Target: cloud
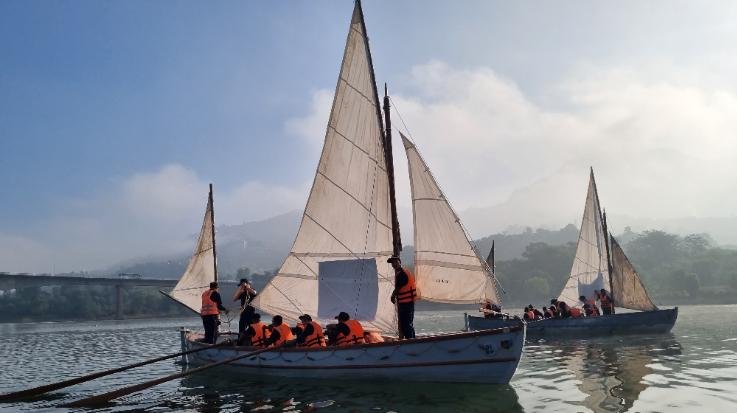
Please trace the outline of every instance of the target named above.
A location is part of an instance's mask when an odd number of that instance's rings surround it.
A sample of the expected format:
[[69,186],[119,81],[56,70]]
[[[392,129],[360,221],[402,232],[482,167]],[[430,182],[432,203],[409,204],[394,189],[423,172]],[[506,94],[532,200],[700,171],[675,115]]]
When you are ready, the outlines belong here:
[[[3,265],[2,271],[50,272],[53,266],[57,272],[101,269],[120,261],[134,258],[178,254],[190,250],[201,225],[207,200],[208,183],[193,170],[178,164],[168,164],[157,170],[137,173],[126,178],[106,191],[89,198],[68,200],[60,208],[57,215],[42,223],[28,235],[0,234],[0,261]],[[250,181],[233,188],[215,188],[216,224],[239,224],[246,221],[259,220],[302,207],[307,191],[305,184],[289,187],[273,185],[257,181]]]
[[[580,221],[590,165],[595,169],[603,204],[615,214],[647,218],[669,218],[689,216],[727,216],[737,208],[737,195],[731,189],[737,177],[737,94],[726,86],[717,86],[712,79],[702,83],[700,76],[661,63],[651,67],[599,67],[588,64],[577,64],[570,74],[553,84],[535,98],[529,96],[513,81],[486,67],[459,69],[437,60],[413,68],[404,89],[393,96],[395,113],[399,112],[409,128],[413,138],[454,207],[464,216],[474,216],[466,225],[477,237],[515,225],[559,226]],[[292,122],[303,136],[323,137],[329,106],[329,91],[315,92],[311,114]],[[395,138],[395,163],[397,167],[398,191],[407,191],[406,168],[402,149]],[[409,206],[408,198],[398,194],[400,205]],[[401,120],[394,116],[394,128],[403,128]],[[504,215],[484,218],[484,212]]]

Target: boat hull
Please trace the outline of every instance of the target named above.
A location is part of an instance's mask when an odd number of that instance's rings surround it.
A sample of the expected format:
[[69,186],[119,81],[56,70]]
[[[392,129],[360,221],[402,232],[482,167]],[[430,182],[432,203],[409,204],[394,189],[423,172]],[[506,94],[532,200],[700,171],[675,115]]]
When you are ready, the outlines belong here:
[[[286,348],[262,353],[229,363],[230,370],[236,369],[241,374],[318,379],[358,379],[371,378],[431,382],[492,383],[505,384],[509,382],[519,364],[525,337],[525,323],[518,322],[498,329],[439,335],[414,339],[346,347],[332,347],[311,349],[299,348]],[[222,347],[203,351],[190,355],[189,362],[195,364],[204,364],[224,360],[257,350],[249,347]],[[205,345],[197,341],[202,335],[188,332],[182,344],[188,350],[200,348]]]
[[[642,312],[624,313],[594,317],[559,319],[546,319],[527,323],[527,335],[531,337],[552,336],[601,336],[635,334],[659,334],[668,333],[675,324],[679,310],[677,308]],[[516,320],[488,319],[481,317],[466,315],[466,330],[471,331],[498,328],[517,322]]]

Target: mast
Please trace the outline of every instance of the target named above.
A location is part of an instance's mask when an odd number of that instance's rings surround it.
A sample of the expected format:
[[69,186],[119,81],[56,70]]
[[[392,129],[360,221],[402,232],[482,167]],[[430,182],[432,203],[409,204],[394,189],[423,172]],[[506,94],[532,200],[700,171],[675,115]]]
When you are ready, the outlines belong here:
[[209,191],[208,202],[210,207],[211,221],[211,232],[212,240],[213,256],[214,276],[214,280],[216,283],[218,279],[217,262],[216,248],[215,233],[214,206],[213,197],[213,186],[211,182],[209,185]]
[[390,104],[387,85],[385,83],[385,93],[383,105],[385,121],[384,148],[388,179],[389,179],[389,192],[392,221],[393,249],[393,256],[399,257],[402,248],[396,204],[395,191],[395,185],[393,159],[391,127],[390,108]]
[[608,230],[606,215],[605,209],[602,214],[602,220],[603,230],[605,234],[605,241],[607,256],[607,261],[608,269],[610,276],[609,280],[610,286],[610,292],[613,296],[613,276],[612,278],[613,267],[609,244],[610,244],[611,235]]

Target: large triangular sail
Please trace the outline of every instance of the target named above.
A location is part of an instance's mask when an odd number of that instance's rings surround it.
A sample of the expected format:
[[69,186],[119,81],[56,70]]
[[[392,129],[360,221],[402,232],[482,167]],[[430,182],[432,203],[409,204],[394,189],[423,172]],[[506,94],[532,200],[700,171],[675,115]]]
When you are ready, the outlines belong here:
[[423,300],[448,303],[478,303],[488,299],[495,303],[499,303],[495,282],[490,273],[488,265],[478,256],[460,222],[414,144],[402,135],[404,145],[408,160],[414,219],[415,270],[418,288]]
[[575,255],[569,278],[558,299],[566,302],[570,305],[577,303],[581,295],[590,298],[594,298],[595,292],[603,288],[610,290],[610,282],[606,238],[593,170],[591,170],[586,202]]
[[214,215],[212,187],[211,184],[203,223],[196,246],[187,268],[177,284],[169,293],[161,292],[199,314],[201,305],[201,294],[208,288],[210,283],[217,280],[214,229]]
[[652,301],[647,292],[637,272],[614,237],[610,237],[612,265],[611,281],[612,291],[612,296],[615,306],[636,310],[651,311],[658,309]]
[[366,327],[388,333],[396,333],[396,314],[390,299],[393,288],[393,271],[386,261],[392,254],[393,246],[387,170],[384,156],[382,122],[367,37],[360,4],[356,2],[351,22],[320,161],[298,233],[291,250],[278,272],[252,303],[267,313],[279,314],[294,322],[303,312],[323,321],[333,321],[333,317],[343,310]]

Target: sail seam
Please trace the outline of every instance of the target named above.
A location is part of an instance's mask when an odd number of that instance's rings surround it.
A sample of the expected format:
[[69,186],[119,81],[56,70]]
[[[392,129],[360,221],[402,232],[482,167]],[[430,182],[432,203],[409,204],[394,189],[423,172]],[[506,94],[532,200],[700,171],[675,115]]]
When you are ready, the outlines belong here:
[[362,92],[355,87],[346,79],[341,76],[340,78],[344,83],[358,94],[367,100],[372,106],[376,107],[376,103],[370,98],[368,97]]
[[387,171],[382,167],[377,159],[373,157],[370,153],[343,134],[339,131],[333,126],[329,124],[328,128],[331,129],[338,135],[347,141],[360,151],[364,153],[369,159],[375,163],[378,168],[385,172]]
[[390,227],[379,220],[378,218],[369,207],[366,206],[359,200],[323,173],[318,171],[318,174],[322,176],[325,179],[343,192],[347,195],[357,203],[373,217],[376,221],[378,223],[390,230],[392,229]]
[[356,257],[356,256],[366,258],[378,258],[384,256],[389,256],[393,253],[390,251],[382,251],[378,252],[367,252],[362,254],[350,253],[302,253],[292,252],[289,254],[298,257]]
[[415,262],[415,266],[423,265],[441,267],[445,268],[449,268],[462,269],[472,271],[483,271],[484,267],[476,265],[468,265],[448,262],[432,260],[419,260]]
[[472,258],[478,258],[474,255],[465,254],[457,253],[452,253],[439,251],[425,250],[416,250],[417,253],[429,253],[438,254],[449,255],[465,257]]

